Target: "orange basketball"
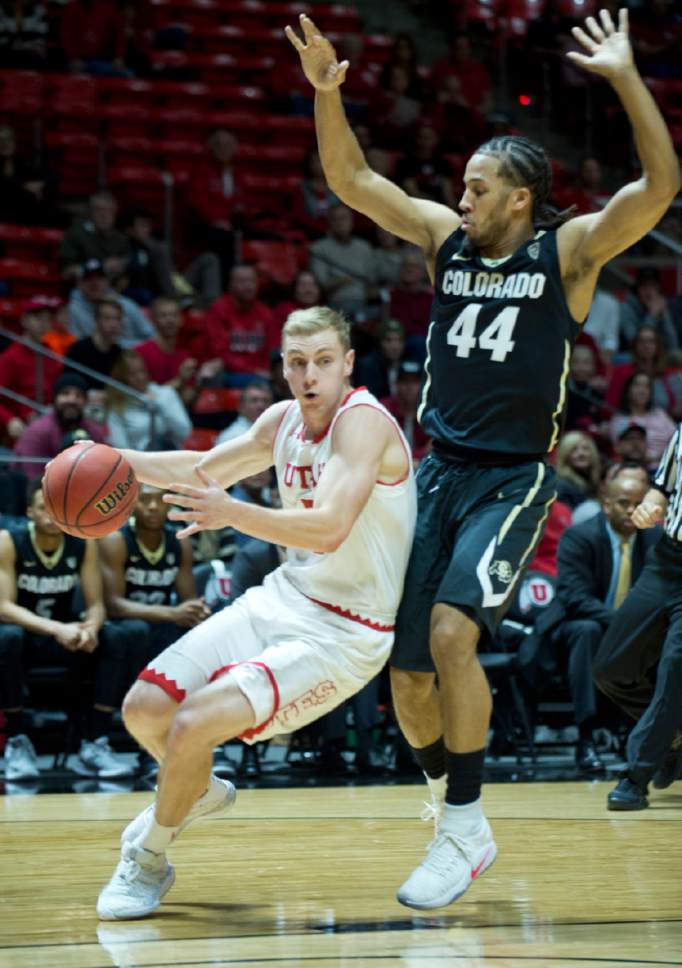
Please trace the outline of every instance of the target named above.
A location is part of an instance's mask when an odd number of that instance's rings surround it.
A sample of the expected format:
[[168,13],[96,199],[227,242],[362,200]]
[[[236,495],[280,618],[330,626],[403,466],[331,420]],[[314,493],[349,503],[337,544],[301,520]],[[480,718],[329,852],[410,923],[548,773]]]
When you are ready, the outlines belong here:
[[137,482],[132,468],[126,459],[115,450],[107,445],[90,442],[70,447],[53,459],[47,466],[43,480],[43,490],[46,510],[61,530],[80,538],[97,538],[110,534],[122,526],[133,511],[137,497]]

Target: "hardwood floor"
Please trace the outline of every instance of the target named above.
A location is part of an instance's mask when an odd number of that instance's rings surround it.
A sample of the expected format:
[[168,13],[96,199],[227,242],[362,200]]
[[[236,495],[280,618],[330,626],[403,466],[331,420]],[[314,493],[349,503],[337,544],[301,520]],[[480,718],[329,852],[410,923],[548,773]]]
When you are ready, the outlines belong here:
[[241,791],[231,815],[194,824],[170,851],[178,880],[155,916],[137,922],[99,923],[94,908],[96,897],[117,862],[119,833],[126,821],[150,801],[150,794],[66,794],[0,797],[0,967],[5,968],[92,968],[146,966],[276,965],[280,966],[383,965],[518,968],[532,966],[682,966],[682,783],[652,795],[650,810],[628,814],[607,813],[604,799],[612,784],[594,783],[489,784],[484,801],[500,850],[496,863],[457,904],[426,915],[399,906],[394,891],[422,856],[431,829],[418,820],[426,788],[415,786]]

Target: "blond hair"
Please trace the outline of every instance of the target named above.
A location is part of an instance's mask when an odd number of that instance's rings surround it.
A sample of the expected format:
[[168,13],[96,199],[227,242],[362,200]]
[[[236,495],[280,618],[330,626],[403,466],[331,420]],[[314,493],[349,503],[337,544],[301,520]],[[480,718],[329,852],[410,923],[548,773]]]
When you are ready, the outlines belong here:
[[[568,480],[587,493],[596,494],[600,483],[601,463],[599,452],[593,439],[587,434],[577,430],[566,433],[559,441],[556,454],[556,472],[558,477]],[[586,443],[591,455],[591,465],[584,477],[571,467],[569,462],[571,451],[580,442]]]
[[282,331],[282,341],[288,336],[308,336],[329,329],[334,329],[345,354],[351,349],[350,325],[347,319],[340,313],[328,307],[320,306],[316,306],[305,309],[295,310],[288,317]]

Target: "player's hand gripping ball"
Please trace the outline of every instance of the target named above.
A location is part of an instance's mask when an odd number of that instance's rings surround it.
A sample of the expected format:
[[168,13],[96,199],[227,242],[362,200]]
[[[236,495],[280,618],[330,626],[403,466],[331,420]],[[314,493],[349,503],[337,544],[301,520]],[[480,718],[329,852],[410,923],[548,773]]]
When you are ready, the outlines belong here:
[[114,449],[104,444],[88,442],[70,447],[62,452],[47,465],[43,479],[43,490],[46,510],[61,530],[81,538],[99,538],[114,532],[123,525],[135,507],[138,487],[132,467],[126,459]]

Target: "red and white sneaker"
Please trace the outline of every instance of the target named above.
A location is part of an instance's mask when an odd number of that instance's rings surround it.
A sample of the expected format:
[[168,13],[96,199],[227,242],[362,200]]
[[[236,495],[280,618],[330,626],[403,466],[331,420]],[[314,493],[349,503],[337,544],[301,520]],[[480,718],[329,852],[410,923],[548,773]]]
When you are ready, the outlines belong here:
[[420,910],[437,908],[450,904],[463,895],[477,877],[484,873],[495,860],[497,850],[488,821],[484,818],[479,827],[472,835],[464,837],[446,828],[441,824],[437,836],[429,847],[426,858],[413,872],[397,892],[397,899],[401,904]]

